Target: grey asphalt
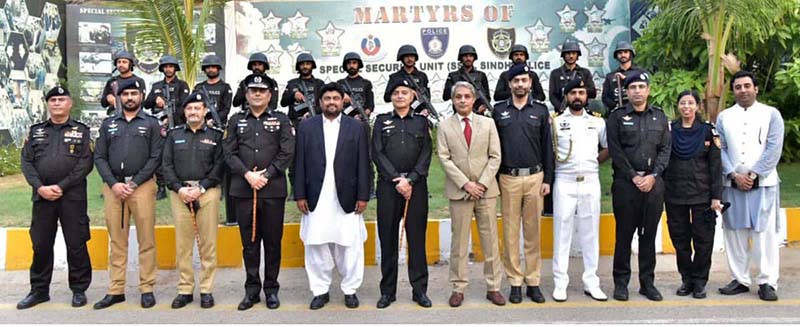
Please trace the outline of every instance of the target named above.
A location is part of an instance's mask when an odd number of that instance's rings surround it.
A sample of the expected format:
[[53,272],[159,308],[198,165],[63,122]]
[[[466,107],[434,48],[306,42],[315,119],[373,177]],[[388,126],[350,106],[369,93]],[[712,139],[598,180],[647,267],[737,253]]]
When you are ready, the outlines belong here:
[[[380,310],[375,308],[379,293],[380,269],[374,265],[366,267],[364,283],[357,293],[362,305],[356,309],[346,309],[336,277],[331,290],[331,301],[324,309],[312,311],[307,308],[311,298],[304,269],[283,269],[279,277],[282,306],[277,310],[268,310],[263,302],[248,311],[240,312],[235,309],[243,294],[243,269],[221,269],[217,273],[214,293],[217,305],[211,309],[200,309],[199,295],[195,294],[195,302],[177,311],[169,307],[175,292],[178,274],[174,271],[159,270],[156,288],[157,306],[148,310],[139,307],[139,293],[135,284],[138,279],[135,271],[128,271],[127,302],[100,311],[91,309],[91,304],[103,297],[107,284],[107,271],[95,271],[92,285],[87,292],[90,304],[82,308],[69,307],[71,294],[67,286],[65,270],[55,272],[51,289],[51,301],[27,310],[16,310],[15,304],[28,293],[28,271],[0,272],[0,323],[271,323],[415,323],[420,324],[443,323],[459,324],[520,323],[745,323],[800,323],[800,248],[784,248],[781,252],[781,274],[778,293],[781,299],[776,302],[765,302],[758,299],[755,286],[749,293],[725,297],[716,291],[730,280],[724,253],[715,253],[707,299],[699,300],[673,294],[680,284],[673,255],[659,255],[655,283],[665,297],[663,302],[652,302],[637,293],[638,283],[635,274],[630,285],[631,300],[627,302],[614,301],[598,302],[583,295],[580,280],[582,264],[579,258],[572,258],[570,266],[571,285],[568,290],[568,302],[555,303],[551,296],[553,286],[550,260],[544,260],[541,286],[547,297],[547,303],[537,304],[527,299],[522,303],[496,307],[484,299],[485,287],[481,281],[482,263],[470,264],[471,282],[461,308],[451,308],[446,304],[451,291],[447,281],[448,269],[447,263],[430,266],[429,295],[435,305],[427,310],[412,302],[404,265],[401,269],[397,301],[387,309]],[[611,257],[602,257],[599,270],[602,287],[610,298],[613,287],[611,276]],[[503,293],[507,296],[509,285],[504,282]]]

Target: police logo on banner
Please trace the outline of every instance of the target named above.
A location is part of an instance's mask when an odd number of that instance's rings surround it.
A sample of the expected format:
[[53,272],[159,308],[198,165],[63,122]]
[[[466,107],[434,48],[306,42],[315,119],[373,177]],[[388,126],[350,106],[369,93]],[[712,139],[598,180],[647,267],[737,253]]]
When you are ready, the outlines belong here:
[[426,53],[430,58],[435,59],[442,57],[445,53],[448,45],[449,37],[449,28],[421,28],[421,37],[423,48]]
[[487,28],[487,40],[491,51],[496,55],[500,57],[505,57],[509,52],[511,48],[515,43],[515,28]]
[[362,60],[366,62],[376,62],[382,60],[386,56],[387,52],[382,50],[381,39],[371,34],[366,37],[362,39],[360,44],[362,53]]
[[280,47],[276,48],[274,45],[270,45],[266,52],[270,68],[269,71],[272,72],[279,72],[281,67],[280,60],[284,52]]
[[588,18],[587,25],[587,31],[590,33],[601,33],[603,30],[603,15],[607,12],[604,10],[600,10],[594,3],[590,10],[584,12]]
[[341,48],[341,44],[339,38],[344,34],[344,30],[336,27],[331,21],[328,22],[325,28],[315,31],[320,36],[321,40],[321,44],[320,44],[322,56],[328,57],[333,56],[339,56]]
[[570,33],[576,31],[576,21],[575,19],[578,12],[571,9],[569,5],[565,5],[565,7],[560,11],[555,12],[560,17],[559,26],[562,32],[566,33]]
[[552,27],[545,25],[541,19],[538,19],[536,23],[533,25],[525,27],[526,31],[530,34],[529,47],[532,52],[539,53],[545,53],[550,51],[550,34],[552,30]]
[[586,44],[588,51],[588,62],[589,66],[596,67],[602,67],[605,58],[604,54],[604,50],[607,48],[607,44],[602,43],[595,37],[590,43]]
[[293,17],[287,18],[289,26],[289,33],[290,38],[295,39],[303,39],[307,38],[308,30],[307,25],[310,18],[303,15],[298,9]]
[[264,26],[263,35],[264,33],[264,39],[269,40],[275,40],[280,39],[280,29],[279,25],[283,20],[283,18],[275,16],[271,10],[266,17],[260,19],[260,20]]

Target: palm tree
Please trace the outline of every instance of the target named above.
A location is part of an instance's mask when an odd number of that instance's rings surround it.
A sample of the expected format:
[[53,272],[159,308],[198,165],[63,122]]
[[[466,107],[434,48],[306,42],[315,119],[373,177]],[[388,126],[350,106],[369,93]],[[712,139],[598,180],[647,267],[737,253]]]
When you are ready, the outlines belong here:
[[650,4],[659,8],[661,18],[669,22],[671,36],[677,39],[688,40],[700,38],[706,42],[708,57],[708,70],[705,93],[705,104],[709,119],[714,121],[725,101],[727,87],[725,71],[735,74],[740,68],[740,63],[735,53],[741,48],[764,43],[773,32],[780,19],[787,12],[797,5],[796,0],[650,0]]
[[191,86],[195,84],[200,66],[201,56],[206,52],[205,43],[205,25],[212,19],[211,14],[214,10],[221,9],[228,0],[127,0],[118,4],[122,7],[131,10],[132,23],[126,24],[126,29],[136,32],[136,41],[140,51],[174,55],[182,64],[182,68],[178,75]]

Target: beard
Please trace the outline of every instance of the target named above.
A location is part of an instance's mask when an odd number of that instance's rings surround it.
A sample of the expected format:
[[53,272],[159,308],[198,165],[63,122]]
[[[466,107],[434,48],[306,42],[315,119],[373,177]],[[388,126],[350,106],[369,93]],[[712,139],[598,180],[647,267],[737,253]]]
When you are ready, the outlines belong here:
[[358,73],[358,69],[356,68],[348,68],[347,71],[348,75],[353,76],[354,76]]
[[215,78],[219,76],[219,72],[218,71],[216,72],[207,72],[206,75],[208,78]]
[[578,111],[582,110],[585,106],[584,102],[582,100],[578,99],[579,100],[575,100],[569,103],[569,108],[574,111]]

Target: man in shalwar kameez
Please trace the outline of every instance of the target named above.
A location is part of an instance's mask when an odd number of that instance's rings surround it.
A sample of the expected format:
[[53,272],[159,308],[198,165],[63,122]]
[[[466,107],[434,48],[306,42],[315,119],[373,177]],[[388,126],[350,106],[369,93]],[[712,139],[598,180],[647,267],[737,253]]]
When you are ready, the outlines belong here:
[[779,198],[779,179],[776,167],[780,158],[783,144],[784,126],[782,116],[776,108],[760,103],[756,99],[758,89],[754,74],[742,70],[732,77],[731,88],[737,103],[718,115],[717,128],[720,134],[722,167],[724,179],[723,201],[732,203],[730,209],[723,214],[723,224],[726,253],[733,280],[719,291],[726,296],[748,292],[751,284],[750,265],[752,259],[758,269],[758,274],[755,281],[758,285],[758,295],[764,301],[776,301],[779,270],[779,231],[778,211],[780,207]]
[[329,300],[329,291],[334,266],[342,277],[341,289],[345,296],[345,305],[349,308],[357,308],[359,303],[355,292],[362,282],[364,271],[364,245],[367,235],[362,213],[366,209],[369,198],[370,166],[367,132],[364,124],[342,113],[344,92],[339,84],[331,83],[320,88],[319,97],[323,113],[305,120],[300,124],[297,133],[295,165],[295,185],[294,194],[298,208],[302,213],[300,235],[305,245],[305,265],[313,298],[310,305],[311,310],[321,309]]

